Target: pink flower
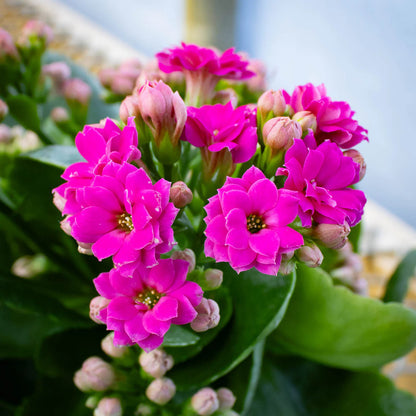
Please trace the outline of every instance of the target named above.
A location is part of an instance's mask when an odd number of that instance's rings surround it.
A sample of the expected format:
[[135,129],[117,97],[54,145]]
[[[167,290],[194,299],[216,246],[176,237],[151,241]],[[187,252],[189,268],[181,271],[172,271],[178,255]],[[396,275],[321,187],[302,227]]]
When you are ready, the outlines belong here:
[[[304,140],[295,139],[292,147],[285,154],[285,168],[277,169],[277,175],[284,175],[288,177],[283,188],[297,192],[299,200],[299,215],[303,226],[310,227],[313,220],[319,223],[325,223],[342,224],[346,221],[352,227],[361,220],[366,199],[362,191],[348,188],[359,181],[360,165],[351,158],[344,155],[338,146],[330,141],[326,141],[316,147],[308,148]],[[309,144],[313,146],[313,136],[311,132],[305,139]]]
[[317,87],[310,83],[303,86],[297,86],[290,97],[285,91],[286,102],[293,108],[294,112],[309,111],[316,116],[317,124],[317,130],[315,136],[319,144],[328,139],[335,143],[340,147],[346,149],[354,146],[364,140],[368,140],[367,135],[368,131],[358,124],[358,122],[352,118],[355,113],[351,109],[347,102],[339,101],[332,101],[326,94],[325,86],[322,84]]
[[219,152],[227,148],[231,153],[232,159],[234,163],[242,163],[247,161],[255,154],[257,143],[256,114],[249,106],[241,106],[234,109],[230,102],[227,104],[206,105],[199,108],[193,107],[188,107],[188,118],[181,139],[189,142],[196,147],[204,148],[203,157],[209,158],[209,153],[214,152]]
[[157,264],[156,255],[169,251],[173,243],[173,231],[171,227],[178,210],[169,200],[170,183],[163,179],[153,185],[145,171],[127,163],[119,164],[110,161],[104,168],[101,175],[95,177],[90,185],[76,190],[76,198],[81,207],[80,211],[72,216],[72,236],[78,241],[84,243],[92,243],[92,252],[100,260],[112,256],[115,264],[124,264],[138,261],[149,267]]
[[200,302],[202,298],[202,290],[196,283],[186,281],[188,263],[183,260],[161,259],[159,264],[151,268],[145,268],[139,265],[130,275],[124,275],[120,269],[113,269],[108,273],[101,273],[94,281],[97,290],[103,297],[110,299],[110,303],[101,313],[100,317],[107,325],[107,330],[114,330],[114,344],[119,345],[131,345],[136,343],[147,352],[156,348],[161,345],[164,336],[172,324],[181,325],[190,323],[197,315],[195,308]]
[[76,136],[75,143],[79,152],[87,162],[80,162],[70,165],[64,172],[62,176],[67,182],[58,187],[53,190],[67,200],[62,214],[72,214],[77,213],[80,209],[80,205],[76,198],[77,189],[90,185],[94,177],[101,174],[103,169],[109,161],[117,163],[130,162],[140,159],[141,155],[138,146],[137,132],[133,118],[129,119],[127,124],[122,131],[111,119],[107,118],[103,125],[89,125],[85,126],[83,131]]
[[298,205],[298,200],[293,192],[279,189],[257,168],[253,166],[245,172],[242,178],[227,178],[225,185],[218,190],[218,194],[211,198],[205,209],[207,213],[205,220],[207,224],[206,232],[205,254],[219,262],[228,262],[238,272],[244,271],[254,267],[264,274],[277,275],[283,254],[298,249],[303,243],[303,236],[288,226],[297,217]]

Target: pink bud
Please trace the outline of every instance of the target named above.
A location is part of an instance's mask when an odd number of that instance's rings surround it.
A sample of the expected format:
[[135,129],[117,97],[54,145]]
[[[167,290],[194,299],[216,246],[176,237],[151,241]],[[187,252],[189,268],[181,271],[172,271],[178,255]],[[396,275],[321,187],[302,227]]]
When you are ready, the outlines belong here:
[[135,85],[134,80],[131,79],[118,73],[114,77],[111,82],[110,87],[111,91],[116,94],[126,96],[132,93],[133,90]]
[[283,94],[281,90],[276,91],[272,90],[268,90],[261,95],[258,101],[257,110],[264,123],[269,116],[270,112],[273,117],[278,117],[282,116],[285,112],[286,108],[286,102],[284,98]]
[[247,69],[254,72],[256,75],[246,80],[245,82],[250,92],[255,92],[255,93],[264,91],[266,88],[266,78],[267,72],[265,64],[261,60],[255,59],[250,59]]
[[207,290],[212,290],[216,289],[220,287],[223,281],[223,271],[222,271],[218,269],[208,269],[205,271],[204,278],[205,278],[204,285],[204,289]]
[[56,61],[58,62],[53,62],[42,67],[42,74],[51,78],[56,89],[59,91],[61,90],[65,80],[69,79],[71,74],[71,70],[67,63],[62,61]]
[[50,115],[52,120],[58,125],[69,121],[70,117],[68,111],[63,107],[54,107],[52,110]]
[[146,390],[146,395],[149,400],[155,403],[160,405],[164,405],[172,399],[176,392],[176,387],[172,380],[168,378],[159,378],[152,381]]
[[172,184],[170,191],[170,199],[176,208],[182,208],[192,202],[193,196],[192,192],[186,184],[185,182],[179,181]]
[[218,304],[214,300],[210,299],[202,298],[200,304],[195,308],[198,314],[194,320],[190,324],[192,329],[197,332],[203,332],[208,330],[217,326],[220,320],[220,313]]
[[156,349],[147,353],[143,351],[139,357],[139,362],[144,371],[148,374],[155,378],[160,378],[164,376],[166,372],[170,370],[173,366],[174,362],[173,357],[161,349]]
[[302,138],[302,127],[296,122],[287,117],[275,117],[266,122],[263,128],[263,140],[265,145],[271,149],[272,154],[282,150],[285,151],[292,146],[295,138]]
[[103,324],[104,323],[100,318],[100,314],[103,309],[107,307],[110,301],[110,300],[105,298],[101,296],[97,296],[92,299],[89,306],[90,308],[90,312],[89,314],[91,319],[95,322],[99,324]]
[[13,133],[12,129],[8,126],[4,124],[0,124],[0,143],[6,143],[4,144],[10,143],[13,139],[14,136]]
[[6,60],[7,59],[11,59],[15,61],[19,60],[20,59],[19,54],[16,47],[12,37],[11,34],[2,28],[0,28],[0,62],[2,62]]
[[238,98],[237,94],[234,89],[230,88],[228,88],[216,92],[213,98],[212,104],[216,104],[217,103],[222,104],[226,104],[230,101],[234,109],[236,107],[238,102]]
[[120,401],[118,398],[113,398],[103,397],[99,402],[97,407],[94,411],[93,416],[121,416],[122,414],[122,409]]
[[235,403],[236,399],[236,398],[230,389],[226,388],[221,388],[217,390],[217,395],[219,402],[219,410],[225,410],[232,409]]
[[4,120],[8,113],[8,107],[6,103],[2,100],[0,98],[0,122]]
[[82,80],[78,78],[73,78],[65,81],[63,85],[63,94],[66,100],[79,103],[82,105],[88,105],[91,95],[92,91],[90,86]]
[[193,271],[195,268],[196,263],[195,254],[192,250],[187,248],[182,251],[174,251],[171,256],[172,259],[181,259],[186,260],[189,264],[188,273]]
[[316,116],[312,113],[308,111],[301,111],[296,113],[292,116],[292,120],[298,122],[304,132],[307,132],[310,128],[311,130],[312,128],[313,132],[316,132],[317,125]]
[[297,252],[297,256],[300,261],[304,263],[308,266],[312,268],[319,267],[322,263],[323,259],[323,255],[321,251],[316,244],[312,243],[309,245],[305,245],[300,248]]
[[343,152],[344,156],[351,157],[355,163],[356,162],[360,167],[359,176],[359,180],[362,180],[365,175],[366,171],[366,163],[363,157],[360,152],[354,149],[350,149]]
[[219,409],[219,401],[216,392],[212,388],[206,387],[200,390],[192,396],[191,401],[191,405],[197,414],[201,416],[207,416],[211,415]]
[[340,249],[345,245],[348,240],[347,238],[350,232],[350,226],[346,223],[341,225],[337,224],[327,224],[323,223],[316,226],[313,232],[314,236],[322,242],[326,247],[333,249]]
[[92,248],[91,250],[92,244],[93,243],[83,243],[78,241],[78,251],[80,254],[89,255],[93,255]]
[[125,98],[122,102],[120,106],[119,115],[124,124],[127,124],[129,116],[130,117],[141,118],[141,116],[138,98],[136,95],[130,95]]
[[117,74],[117,70],[113,68],[104,68],[100,70],[98,74],[98,78],[101,84],[105,87],[109,88],[111,84],[113,79],[116,75]]
[[12,273],[17,276],[23,278],[29,279],[46,271],[47,269],[47,259],[41,254],[37,254],[35,255],[28,255],[20,257],[14,262],[11,268]]
[[19,38],[19,44],[27,47],[30,43],[32,38],[38,38],[44,42],[46,47],[52,42],[54,37],[52,28],[47,25],[43,22],[38,20],[30,20],[23,26],[21,34]]
[[101,347],[104,352],[109,356],[115,358],[119,358],[125,355],[128,351],[128,347],[126,346],[119,346],[114,344],[114,332],[110,332],[101,342]]
[[115,382],[116,377],[112,366],[98,357],[90,357],[83,363],[82,368],[75,373],[74,380],[75,385],[82,391],[104,391],[110,388]]

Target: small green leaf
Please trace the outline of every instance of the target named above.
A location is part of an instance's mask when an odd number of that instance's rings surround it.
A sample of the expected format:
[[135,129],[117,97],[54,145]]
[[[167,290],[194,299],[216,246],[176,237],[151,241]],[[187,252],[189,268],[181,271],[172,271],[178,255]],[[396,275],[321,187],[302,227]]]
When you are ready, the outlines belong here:
[[14,95],[7,98],[7,103],[10,112],[14,119],[20,123],[24,128],[34,131],[39,131],[40,127],[40,122],[38,114],[36,102],[32,99],[25,95]]
[[412,250],[407,254],[398,266],[387,284],[385,293],[383,299],[384,302],[402,302],[405,297],[407,293],[409,284],[409,280],[415,275],[416,267],[416,250]]
[[392,303],[386,304],[381,301],[356,295],[344,287],[333,286],[332,279],[322,270],[299,265],[297,284],[287,312],[279,327],[271,336],[273,342],[278,343],[291,352],[322,363],[342,368],[359,369],[378,367],[407,353],[416,345],[416,312],[398,304]]
[[187,329],[181,326],[173,325],[166,334],[164,338],[163,347],[182,347],[196,344],[199,340],[199,336]]
[[78,151],[74,146],[56,145],[51,145],[42,148],[38,150],[25,154],[26,158],[34,160],[63,169],[74,163],[81,162],[85,162],[85,159],[80,155]]

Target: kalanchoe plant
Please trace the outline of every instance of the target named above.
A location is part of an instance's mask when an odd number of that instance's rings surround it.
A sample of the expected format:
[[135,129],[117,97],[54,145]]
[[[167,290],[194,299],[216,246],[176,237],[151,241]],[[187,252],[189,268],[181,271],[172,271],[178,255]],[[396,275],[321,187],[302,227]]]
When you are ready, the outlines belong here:
[[[291,96],[283,90],[264,91],[264,68],[231,49],[224,52],[185,43],[157,54],[157,64],[128,63],[100,74],[109,101],[120,101],[120,121],[104,116],[79,129],[74,146],[48,146],[12,161],[0,181],[1,228],[5,232],[4,261],[0,263],[2,290],[1,306],[10,322],[11,357],[35,357],[40,383],[18,408],[19,414],[57,412],[62,415],[106,415],[189,416],[272,415],[294,409],[291,397],[299,398],[306,414],[407,416],[416,412],[416,401],[396,388],[374,369],[406,353],[416,345],[416,313],[398,304],[385,304],[366,297],[356,248],[358,229],[366,200],[364,193],[355,187],[365,174],[365,160],[353,146],[368,138],[347,103],[329,99],[323,86],[298,86]],[[56,125],[70,133],[83,114],[75,118],[70,102],[77,100],[80,108],[89,101],[88,88],[70,78],[65,65],[44,66],[39,82],[49,79],[57,93],[63,92],[70,109],[56,107],[52,117]],[[25,42],[17,47],[2,31],[0,60],[12,73],[21,58],[31,63],[29,54],[21,56],[21,47],[44,49],[50,40],[46,29],[36,25]],[[1,91],[11,114],[16,113],[11,85],[18,85],[20,68]],[[365,386],[367,414],[351,407],[362,391]],[[324,403],[316,394],[317,387],[326,394]],[[34,100],[33,90],[23,92]],[[29,272],[20,271],[23,263]]]

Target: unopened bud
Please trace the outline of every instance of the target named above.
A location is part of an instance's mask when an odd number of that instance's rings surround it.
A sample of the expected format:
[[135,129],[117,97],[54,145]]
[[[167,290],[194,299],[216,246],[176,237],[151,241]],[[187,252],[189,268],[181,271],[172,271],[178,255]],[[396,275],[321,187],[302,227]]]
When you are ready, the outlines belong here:
[[99,400],[97,397],[97,395],[92,395],[88,397],[85,403],[85,405],[87,408],[94,409],[97,407]]
[[78,241],[78,251],[80,254],[89,255],[93,255],[92,248],[92,243],[83,243]]
[[6,144],[10,143],[13,139],[14,136],[11,128],[5,124],[0,124],[0,144],[2,143]]
[[110,388],[115,382],[116,377],[112,366],[98,357],[90,357],[83,363],[82,368],[75,373],[74,380],[75,385],[82,391],[86,392],[89,391],[104,391]]
[[191,405],[197,414],[201,416],[207,416],[211,415],[219,409],[219,401],[216,392],[212,388],[206,387],[200,390],[192,396],[191,401]]
[[170,191],[170,199],[176,208],[182,208],[192,202],[193,196],[192,192],[188,186],[183,181],[179,181],[172,184]]
[[68,111],[63,107],[54,107],[52,110],[50,115],[52,120],[58,125],[68,122],[70,118]]
[[52,42],[54,37],[52,28],[47,25],[43,22],[38,20],[28,20],[22,29],[21,34],[19,38],[19,44],[22,46],[29,46],[33,41],[40,40],[42,41],[45,47],[46,47]]
[[160,405],[164,405],[172,399],[176,392],[176,387],[172,380],[168,378],[159,378],[152,381],[146,390],[146,395],[149,400],[155,403]]
[[294,256],[294,251],[291,251],[287,253],[283,253],[282,256],[281,263],[279,269],[279,273],[285,275],[289,274],[293,272],[296,266],[296,264],[293,258]]
[[0,62],[3,62],[9,59],[10,60],[16,61],[20,59],[19,54],[16,47],[12,37],[10,33],[2,28],[0,28]]
[[202,298],[200,304],[195,308],[198,314],[194,320],[192,321],[190,325],[193,330],[197,332],[203,332],[208,330],[217,326],[220,320],[220,312],[218,304],[214,300],[210,299]]
[[286,151],[293,143],[295,138],[302,138],[302,127],[296,122],[287,117],[277,117],[267,121],[263,128],[263,139],[265,146],[270,148],[272,156],[280,151]]
[[351,157],[355,163],[356,162],[360,167],[359,176],[359,180],[362,180],[366,173],[366,163],[363,157],[360,152],[354,149],[350,149],[343,152],[344,156]]
[[220,287],[223,281],[223,271],[218,269],[207,269],[204,274],[204,290],[214,290]]
[[266,67],[263,61],[256,59],[250,59],[247,69],[254,72],[256,75],[244,81],[250,91],[256,93],[263,92],[266,88],[266,78],[267,72]]
[[323,255],[321,251],[316,244],[312,243],[309,245],[305,245],[300,248],[297,252],[297,256],[299,260],[308,266],[312,268],[319,267],[322,263],[323,259]]
[[220,104],[224,104],[224,105],[230,102],[234,108],[236,107],[238,102],[238,98],[237,94],[234,89],[230,88],[226,88],[228,89],[221,90],[216,92],[213,98],[212,103],[213,104],[219,103]]
[[104,322],[100,319],[100,314],[103,309],[107,307],[110,302],[110,300],[105,298],[101,296],[97,296],[92,299],[89,306],[90,310],[89,314],[91,319],[95,322],[99,324],[103,324]]
[[87,83],[82,80],[78,78],[73,78],[65,81],[63,85],[63,94],[66,100],[70,102],[78,103],[84,106],[87,106],[89,102],[92,93],[91,88]]
[[139,362],[144,371],[148,374],[155,378],[160,378],[164,376],[166,372],[172,368],[174,363],[173,357],[161,349],[156,349],[149,352],[142,352],[139,357]]
[[0,122],[2,122],[7,115],[8,113],[8,107],[6,103],[4,101],[0,99]]
[[192,249],[187,248],[182,251],[174,251],[171,256],[172,259],[182,259],[188,262],[189,264],[188,273],[192,272],[195,268],[196,262],[195,254]]
[[154,414],[152,409],[149,405],[145,404],[139,404],[136,409],[134,415],[135,416],[150,416]]
[[37,254],[32,256],[29,255],[18,258],[12,265],[11,270],[13,274],[19,277],[28,279],[40,274],[46,271],[47,267],[47,258],[41,254]]
[[232,409],[235,403],[236,399],[236,398],[230,389],[226,388],[221,388],[217,390],[217,395],[219,402],[219,410],[225,410]]
[[98,74],[98,78],[101,84],[105,87],[110,88],[113,79],[116,75],[117,74],[117,70],[113,68],[104,68],[100,70]]
[[301,111],[296,113],[292,116],[292,120],[298,122],[304,132],[306,132],[310,129],[314,132],[316,132],[317,125],[316,116],[312,113],[308,111]]
[[111,398],[103,397],[99,402],[97,407],[94,411],[93,415],[96,416],[121,416],[122,414],[122,409],[120,401],[118,398]]
[[276,91],[272,90],[268,90],[261,95],[258,101],[257,110],[263,122],[262,125],[269,119],[275,117],[279,117],[284,115],[286,108],[286,103],[285,99],[281,90]]
[[120,358],[124,356],[128,351],[128,347],[126,346],[119,346],[114,344],[114,332],[110,332],[101,342],[101,347],[104,352],[105,353],[109,356],[115,358]]
[[51,78],[54,86],[58,91],[61,91],[63,85],[66,80],[70,78],[71,70],[67,63],[62,61],[56,61],[58,62],[53,62],[49,64],[44,65],[42,68],[42,74]]
[[317,225],[312,234],[323,243],[327,247],[333,249],[340,249],[345,245],[348,240],[348,236],[350,232],[350,226],[346,223],[340,225],[338,224],[329,224],[323,223]]
[[111,90],[114,94],[126,96],[132,93],[132,92],[134,88],[135,84],[133,80],[127,77],[120,74],[116,74],[116,76],[112,79],[110,87]]

